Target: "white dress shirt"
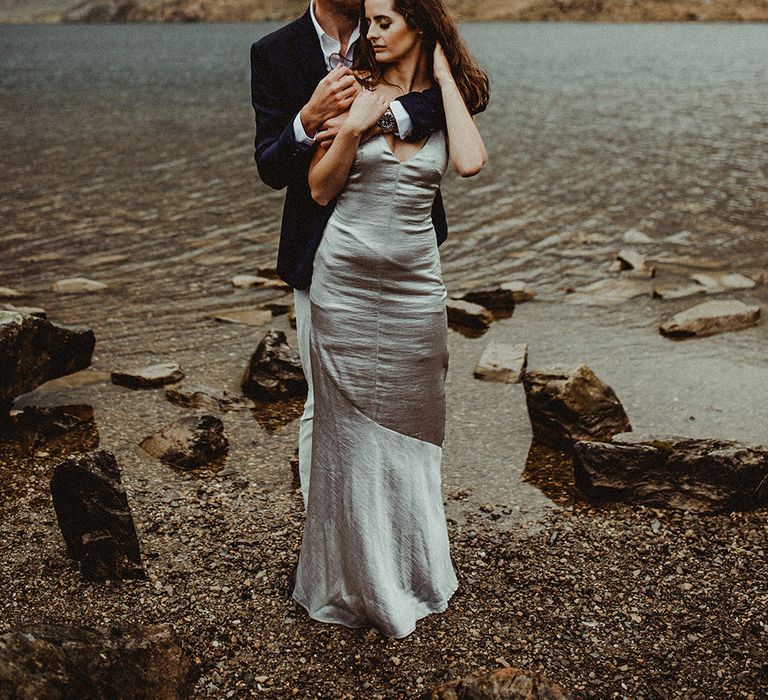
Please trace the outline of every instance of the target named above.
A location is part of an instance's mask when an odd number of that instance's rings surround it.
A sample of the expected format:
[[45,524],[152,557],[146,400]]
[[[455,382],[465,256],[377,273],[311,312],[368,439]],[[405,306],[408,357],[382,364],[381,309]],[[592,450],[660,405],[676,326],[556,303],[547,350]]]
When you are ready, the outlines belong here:
[[[327,69],[330,71],[333,67],[331,60],[331,55],[340,53],[341,46],[340,41],[328,35],[317,20],[314,11],[314,1],[310,0],[310,15],[319,39],[324,55]],[[397,134],[404,139],[412,130],[412,124],[410,116],[401,103],[395,100],[390,103],[390,108],[397,123]],[[310,145],[314,144],[315,140],[307,135],[303,126],[300,113],[295,118],[293,123],[295,140]],[[353,56],[355,44],[360,36],[360,29],[359,24],[353,31],[349,40],[345,57],[350,63]]]

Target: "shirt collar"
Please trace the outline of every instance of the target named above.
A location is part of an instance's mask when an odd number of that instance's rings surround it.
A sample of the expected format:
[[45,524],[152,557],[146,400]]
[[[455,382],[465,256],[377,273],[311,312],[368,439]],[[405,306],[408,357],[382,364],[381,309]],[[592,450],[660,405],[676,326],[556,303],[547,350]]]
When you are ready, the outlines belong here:
[[[310,15],[322,48],[327,58],[331,54],[340,50],[340,42],[327,34],[318,21],[315,15],[314,8],[314,0],[310,0]],[[360,25],[358,24],[353,30],[349,40],[347,54],[349,55],[351,49],[354,44],[360,37]]]

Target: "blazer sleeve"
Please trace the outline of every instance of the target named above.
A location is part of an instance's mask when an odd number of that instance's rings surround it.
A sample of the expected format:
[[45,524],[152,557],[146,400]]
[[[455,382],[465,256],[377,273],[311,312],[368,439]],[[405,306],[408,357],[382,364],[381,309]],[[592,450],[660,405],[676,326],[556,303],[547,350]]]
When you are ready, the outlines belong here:
[[251,93],[256,125],[255,148],[254,157],[260,177],[269,186],[278,190],[297,180],[306,179],[307,168],[311,158],[312,146],[296,141],[293,128],[293,121],[296,115],[287,109],[293,103],[285,96],[276,70],[269,60],[262,46],[256,41],[251,47]]
[[[410,93],[398,99],[410,116],[412,123],[412,131],[405,140],[414,142],[421,140],[434,131],[445,128],[445,116],[442,99],[442,94],[439,86],[435,86],[425,91]],[[474,114],[485,111],[487,104],[483,104]]]

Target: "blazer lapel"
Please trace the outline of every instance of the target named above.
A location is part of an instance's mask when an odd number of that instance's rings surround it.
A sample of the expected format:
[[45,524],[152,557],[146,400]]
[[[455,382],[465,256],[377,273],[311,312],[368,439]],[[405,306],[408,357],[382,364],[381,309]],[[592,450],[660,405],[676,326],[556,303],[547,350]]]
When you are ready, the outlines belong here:
[[295,55],[299,70],[298,75],[309,91],[313,92],[318,83],[328,72],[320,42],[308,8],[303,16],[299,18],[296,27]]

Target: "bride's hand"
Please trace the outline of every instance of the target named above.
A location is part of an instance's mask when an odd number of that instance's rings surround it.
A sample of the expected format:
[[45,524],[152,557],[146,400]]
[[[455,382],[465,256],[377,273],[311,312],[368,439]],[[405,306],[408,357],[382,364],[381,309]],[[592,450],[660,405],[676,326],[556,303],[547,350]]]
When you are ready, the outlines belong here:
[[371,90],[363,90],[356,98],[349,111],[346,121],[343,126],[344,129],[351,130],[357,135],[361,135],[368,129],[373,126],[386,110],[389,105],[389,101],[381,94]]
[[433,72],[435,80],[440,86],[447,81],[453,80],[451,68],[443,49],[439,42],[436,42],[436,44],[433,56]]

